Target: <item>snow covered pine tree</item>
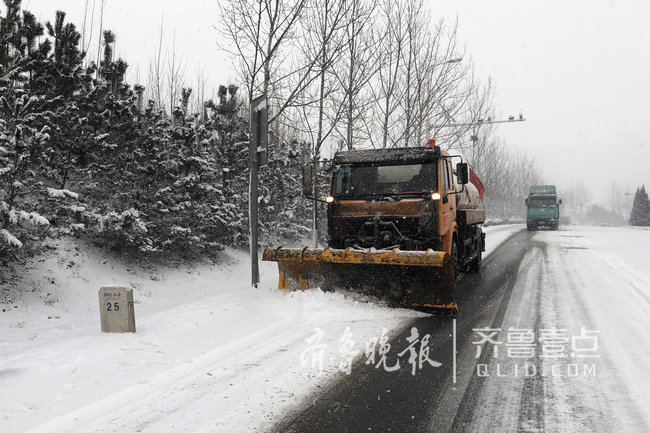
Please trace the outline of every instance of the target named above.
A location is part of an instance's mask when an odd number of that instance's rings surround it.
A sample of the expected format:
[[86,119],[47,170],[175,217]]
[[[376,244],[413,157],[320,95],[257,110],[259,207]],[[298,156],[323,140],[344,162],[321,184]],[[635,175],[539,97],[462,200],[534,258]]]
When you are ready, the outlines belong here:
[[629,220],[629,224],[633,226],[650,226],[650,201],[644,185],[636,191],[630,216]]

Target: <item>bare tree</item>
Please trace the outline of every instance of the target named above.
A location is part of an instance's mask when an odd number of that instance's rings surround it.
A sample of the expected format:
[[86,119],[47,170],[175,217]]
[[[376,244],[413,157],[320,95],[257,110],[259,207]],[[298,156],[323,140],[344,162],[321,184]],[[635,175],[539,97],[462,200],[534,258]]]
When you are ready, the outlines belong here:
[[165,98],[164,70],[165,58],[163,51],[164,29],[164,19],[161,17],[157,48],[152,59],[150,59],[149,66],[149,82],[147,87],[150,94],[149,99],[153,100],[158,108],[159,109],[165,109],[163,102]]
[[97,52],[96,59],[97,59],[96,64],[98,68],[97,75],[99,78],[99,67],[101,59],[102,49],[103,28],[104,14],[106,5],[109,0],[100,0],[99,19],[99,32],[97,48]]
[[574,190],[575,196],[575,206],[578,211],[582,212],[590,202],[591,198],[590,192],[586,185],[581,181],[577,181],[570,186]]
[[[313,64],[313,72],[316,77],[311,86],[304,91],[300,97],[303,120],[306,127],[306,131],[310,136],[312,159],[313,166],[318,168],[322,145],[328,140],[341,117],[343,105],[339,104],[331,97],[340,87],[334,76],[334,67],[343,52],[344,44],[343,32],[345,28],[345,18],[349,3],[344,0],[323,0],[318,7],[313,8],[305,20],[303,45],[300,51],[305,64]],[[318,244],[318,202],[314,200],[312,216],[312,242],[316,248]],[[318,170],[313,170],[313,197],[317,198],[319,194],[318,187]]]
[[[279,90],[279,82],[296,71],[283,72],[281,66],[283,62],[290,59],[290,44],[293,40],[307,0],[226,0],[220,4],[221,20],[220,32],[232,45],[221,44],[220,48],[230,54],[237,62],[237,68],[247,90],[249,103],[253,98],[255,93],[259,92],[269,95],[271,90]],[[284,101],[277,101],[275,110],[270,122],[276,119],[291,101],[285,97]],[[300,71],[304,77],[308,77],[311,69]],[[296,99],[298,91],[294,90],[289,92]]]
[[368,85],[377,72],[377,57],[375,52],[376,42],[372,30],[374,4],[368,0],[353,1],[346,15],[346,32],[345,37],[346,49],[337,71],[337,76],[342,89],[342,101],[345,105],[343,129],[340,133],[348,149],[352,149],[356,143],[365,140],[364,127],[368,121],[368,113],[372,101]]
[[[374,118],[370,125],[372,131],[381,131],[381,138],[377,139],[369,133],[369,142],[375,147],[419,146],[424,144],[428,138],[433,138],[433,127],[447,124],[466,117],[464,113],[471,88],[471,62],[460,63],[463,53],[459,52],[457,41],[458,22],[449,28],[442,19],[432,28],[430,13],[423,0],[402,0],[382,2],[378,19],[374,20],[377,31],[378,72],[371,85],[374,101],[373,112]],[[453,137],[452,130],[436,128],[436,138]]]
[[[95,20],[96,0],[92,0],[92,8],[89,16],[88,12],[89,6],[89,0],[85,0],[84,9],[84,16],[81,34],[82,38],[81,45],[81,51],[85,53],[84,62],[85,68],[92,60],[91,51],[91,47],[93,36]],[[100,44],[97,49],[99,53],[101,48]]]
[[418,91],[417,87],[420,80],[416,77],[418,72],[422,73],[422,69],[419,61],[419,52],[423,47],[423,45],[428,43],[427,38],[425,18],[423,14],[424,5],[422,0],[406,0],[406,40],[407,48],[404,52],[403,71],[403,76],[405,88],[405,92],[403,100],[404,120],[404,146],[409,147],[415,123],[415,113],[418,96]]
[[205,72],[203,68],[199,67],[195,72],[196,84],[196,95],[194,99],[194,112],[198,114],[200,121],[205,121],[205,109],[204,104],[206,100],[206,93],[207,79],[205,76]]
[[374,118],[381,133],[379,140],[375,141],[373,134],[369,134],[370,143],[375,147],[386,148],[390,145],[395,146],[403,134],[400,135],[398,126],[403,119],[403,112],[400,111],[402,98],[404,94],[404,86],[401,67],[407,42],[407,37],[405,29],[405,8],[403,0],[395,2],[388,0],[384,0],[379,7],[380,25],[376,26],[378,43],[377,47],[378,57],[378,65],[375,85],[371,87],[372,97],[375,102],[373,106]]
[[173,113],[175,109],[179,104],[181,94],[181,90],[184,86],[184,63],[182,57],[176,54],[175,32],[174,30],[171,53],[168,58],[167,69],[167,85],[169,109],[169,113]]
[[[93,0],[92,8],[92,12],[90,18],[90,26],[89,35],[87,35],[88,12],[89,4],[89,0],[85,0],[84,4],[84,8],[83,21],[81,32],[81,51],[87,54],[88,48],[86,44],[86,39],[88,39],[88,46],[92,38],[92,34],[94,19],[95,0]],[[84,64],[86,64],[87,60],[84,60]]]
[[573,220],[585,223],[589,222],[585,215],[587,206],[590,202],[590,191],[582,181],[578,180],[563,188],[563,203],[568,212],[571,216]]
[[484,204],[488,214],[493,218],[523,218],[525,210],[525,200],[531,185],[541,183],[541,178],[536,166],[535,160],[524,153],[511,148],[496,138],[491,138],[482,149],[483,153],[480,160],[480,172],[477,172],[486,189]]
[[511,151],[513,156],[510,164],[509,171],[511,174],[511,182],[509,182],[510,188],[507,189],[510,191],[509,197],[512,203],[512,207],[520,209],[524,206],[526,196],[528,195],[531,185],[537,184],[541,182],[541,178],[536,166],[535,159],[520,151]]
[[630,214],[632,207],[634,195],[629,184],[623,184],[613,180],[610,184],[609,199],[609,206],[612,211],[624,218],[628,218]]
[[510,154],[503,143],[497,140],[490,140],[484,147],[486,151],[481,161],[481,169],[477,172],[482,182],[486,188],[486,195],[484,199],[484,203],[489,215],[503,215],[503,205],[507,199],[508,192],[504,191],[502,187],[510,181],[508,169],[510,165]]
[[[470,61],[461,62],[464,53],[459,51],[457,44],[458,21],[449,29],[442,19],[433,30],[425,29],[420,32],[420,41],[412,42],[411,49],[415,48],[416,52],[414,59],[413,90],[410,104],[414,109],[411,117],[413,124],[407,129],[410,139],[414,145],[423,145],[431,135],[431,125],[451,120],[455,118],[464,119],[473,86],[472,66]],[[428,11],[423,13],[425,23],[430,21]]]

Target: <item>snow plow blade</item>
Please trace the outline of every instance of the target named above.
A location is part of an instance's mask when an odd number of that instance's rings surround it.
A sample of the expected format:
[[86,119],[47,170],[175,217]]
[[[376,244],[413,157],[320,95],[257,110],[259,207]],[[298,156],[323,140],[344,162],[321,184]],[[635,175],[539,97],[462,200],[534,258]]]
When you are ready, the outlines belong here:
[[344,288],[381,297],[401,306],[429,308],[433,312],[454,314],[457,309],[454,300],[455,284],[453,264],[449,255],[444,252],[430,250],[424,251],[414,251],[363,249],[306,249],[280,248],[264,250],[263,261],[277,261],[279,272],[279,289],[302,290],[319,287],[324,290],[339,288]]

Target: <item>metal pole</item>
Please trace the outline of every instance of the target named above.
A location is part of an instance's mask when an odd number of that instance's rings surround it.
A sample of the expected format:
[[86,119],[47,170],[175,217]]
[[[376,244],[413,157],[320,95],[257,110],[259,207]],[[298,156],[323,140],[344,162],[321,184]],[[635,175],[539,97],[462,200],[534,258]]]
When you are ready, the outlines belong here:
[[[258,201],[259,191],[258,187],[259,179],[259,171],[258,154],[257,149],[260,136],[260,126],[259,117],[261,113],[253,108],[251,103],[250,128],[249,158],[250,168],[249,197],[249,241],[251,260],[251,285],[256,288],[260,280],[259,275],[258,250],[258,211],[259,199]],[[254,127],[258,130],[253,131]]]
[[312,243],[314,248],[318,248],[318,202],[317,200],[319,192],[318,189],[318,170],[319,166],[318,162],[318,158],[314,155],[312,168],[313,194],[314,200],[312,201],[313,207],[312,212],[313,210],[312,219],[313,217],[312,239]]

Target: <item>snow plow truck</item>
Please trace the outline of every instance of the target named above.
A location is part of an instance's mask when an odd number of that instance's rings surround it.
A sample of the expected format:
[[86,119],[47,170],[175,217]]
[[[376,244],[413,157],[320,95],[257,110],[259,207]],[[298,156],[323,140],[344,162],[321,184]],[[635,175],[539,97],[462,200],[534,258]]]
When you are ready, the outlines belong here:
[[[278,262],[279,272],[279,289],[305,289],[319,287],[323,290],[345,288],[387,299],[392,305],[423,308],[435,313],[454,314],[457,310],[455,295],[456,273],[463,271],[479,272],[485,239],[481,226],[485,219],[485,212],[477,206],[484,191],[480,182],[459,155],[451,155],[433,143],[425,147],[340,151],[332,159],[330,190],[327,199],[328,246],[324,248],[287,248],[265,249],[262,260]],[[460,158],[460,162],[453,166],[453,158]]]

